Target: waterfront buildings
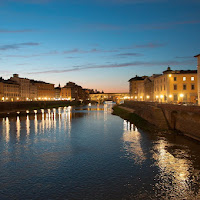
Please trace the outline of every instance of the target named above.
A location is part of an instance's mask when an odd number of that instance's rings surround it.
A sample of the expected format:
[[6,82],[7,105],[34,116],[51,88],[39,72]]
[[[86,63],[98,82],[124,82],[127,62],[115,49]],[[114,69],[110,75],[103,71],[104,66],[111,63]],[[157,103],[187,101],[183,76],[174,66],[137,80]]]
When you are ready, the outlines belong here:
[[197,69],[198,73],[197,71],[198,75],[197,73],[198,80],[198,84],[197,82],[198,86],[198,103],[200,106],[200,54],[199,54],[195,56],[193,56],[197,58]]
[[35,97],[39,100],[53,100],[55,99],[55,95],[54,84],[48,83],[42,81],[30,80],[33,86],[34,85],[37,89],[37,97]]
[[66,87],[61,88],[60,96],[61,100],[71,100],[71,89],[72,88],[68,87],[64,86]]
[[166,71],[165,71],[161,74],[154,75],[150,77],[137,77],[137,76],[129,80],[130,86],[130,93],[131,99],[134,99],[140,101],[150,101],[170,103],[175,102],[175,103],[180,102],[187,102],[196,103],[197,99],[197,71],[195,70],[172,70],[169,66]]
[[5,80],[1,78],[0,79],[0,98],[3,102],[4,100],[7,101],[15,101],[19,100],[20,94],[20,85],[14,81],[10,80]]
[[18,96],[20,96],[20,100],[24,100],[22,101],[29,100],[30,98],[30,80],[26,78],[22,78],[18,76],[20,75],[16,74],[13,74],[13,77],[10,78],[10,80],[15,82],[19,84],[19,91],[20,95]]
[[140,77],[136,75],[136,77],[130,79],[129,82],[129,91],[131,99],[138,100],[142,100],[140,101],[144,100],[144,81],[147,76],[144,76]]

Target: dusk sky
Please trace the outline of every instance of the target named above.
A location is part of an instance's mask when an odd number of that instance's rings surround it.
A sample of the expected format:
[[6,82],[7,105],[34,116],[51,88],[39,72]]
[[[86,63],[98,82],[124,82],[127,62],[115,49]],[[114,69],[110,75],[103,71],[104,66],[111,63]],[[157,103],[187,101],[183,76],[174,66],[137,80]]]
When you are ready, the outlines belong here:
[[197,61],[193,56],[200,53],[200,0],[0,0],[0,72],[2,77],[6,79],[10,77],[13,73],[17,73],[22,77],[32,78],[37,80],[41,80],[63,86],[67,81],[72,81],[80,85],[85,88],[91,88],[106,92],[128,92],[128,80],[136,75],[150,75],[164,71],[168,65],[173,69],[196,69]]

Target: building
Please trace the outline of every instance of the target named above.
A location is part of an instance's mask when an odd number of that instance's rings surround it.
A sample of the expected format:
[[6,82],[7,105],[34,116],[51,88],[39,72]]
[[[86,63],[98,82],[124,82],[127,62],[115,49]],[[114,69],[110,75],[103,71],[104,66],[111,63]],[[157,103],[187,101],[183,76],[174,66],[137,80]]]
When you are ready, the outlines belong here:
[[42,81],[30,80],[31,84],[35,86],[37,89],[37,99],[40,100],[55,100],[55,95],[54,84],[48,83]]
[[198,84],[197,82],[198,86],[198,103],[200,106],[200,54],[199,54],[195,56],[193,56],[197,58],[197,72]]
[[14,81],[10,80],[5,80],[1,78],[0,79],[0,97],[1,101],[16,101],[20,99],[20,85]]
[[129,90],[130,98],[134,100],[135,100],[139,101],[137,100],[143,101],[145,100],[144,95],[145,97],[144,90],[144,81],[146,77],[147,79],[147,76],[144,76],[140,77],[136,75],[135,77],[130,79],[129,82]]
[[154,78],[157,76],[155,75],[154,75],[150,77],[146,77],[144,80],[144,101],[150,101],[150,102],[154,101]]
[[55,90],[55,99],[58,100],[61,98],[61,88],[59,83],[59,86],[54,88]]
[[75,101],[83,100],[83,91],[82,87],[72,82],[68,82],[64,87],[66,88],[70,88],[71,90],[71,100],[77,100]]
[[60,96],[61,100],[71,100],[71,89],[72,88],[68,87],[64,86],[66,87],[61,88]]
[[14,81],[19,84],[20,88],[19,87],[20,92],[19,90],[20,94],[20,100],[29,100],[30,98],[30,80],[26,78],[20,78],[18,74],[13,74],[13,77],[10,78],[11,81]]
[[197,71],[195,70],[172,70],[169,66],[166,71],[165,71],[160,75],[154,78],[154,101],[161,102],[166,102],[168,103],[173,102],[177,103],[178,102],[189,102],[196,103],[197,95]]
[[31,101],[33,101],[37,100],[38,97],[37,92],[37,86],[31,83],[30,82],[30,87],[29,92],[30,90],[30,96],[29,97]]

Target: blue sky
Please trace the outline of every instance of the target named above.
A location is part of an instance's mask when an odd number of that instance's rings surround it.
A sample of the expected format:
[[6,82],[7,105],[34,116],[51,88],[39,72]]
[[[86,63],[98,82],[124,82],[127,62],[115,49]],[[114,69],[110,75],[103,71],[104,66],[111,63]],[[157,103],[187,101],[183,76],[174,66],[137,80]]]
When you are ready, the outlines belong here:
[[193,56],[200,53],[200,0],[0,0],[0,73],[3,78],[9,78],[14,73],[19,73],[20,77],[25,77],[63,85],[68,81],[72,81],[86,88],[92,88],[109,92],[128,92],[128,80],[136,75],[150,75],[164,71],[168,65],[173,69],[196,69],[197,61]]

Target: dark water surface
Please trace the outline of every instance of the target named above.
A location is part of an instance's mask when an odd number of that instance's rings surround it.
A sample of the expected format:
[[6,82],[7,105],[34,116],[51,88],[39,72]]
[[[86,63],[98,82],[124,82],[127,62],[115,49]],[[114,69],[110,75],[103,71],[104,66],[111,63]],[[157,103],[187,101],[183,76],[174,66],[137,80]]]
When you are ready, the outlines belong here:
[[93,200],[98,199],[106,200],[131,199],[200,199],[200,145],[181,136],[168,135],[166,137],[161,134],[150,134],[144,132],[133,125],[117,116],[111,115],[111,107],[107,106],[91,106],[93,107],[72,108],[70,107],[66,108],[52,109],[39,114],[28,115],[21,117],[0,119],[0,200],[9,199],[89,199]]

